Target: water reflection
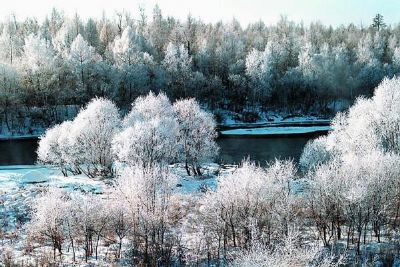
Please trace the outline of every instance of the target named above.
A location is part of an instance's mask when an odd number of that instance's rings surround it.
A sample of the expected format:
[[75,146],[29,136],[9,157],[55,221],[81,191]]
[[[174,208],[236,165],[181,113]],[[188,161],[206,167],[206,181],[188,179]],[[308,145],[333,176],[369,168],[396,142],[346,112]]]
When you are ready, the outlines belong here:
[[37,157],[36,152],[38,139],[25,139],[23,140],[12,140],[0,141],[0,166],[11,165],[30,165],[35,164]]
[[289,137],[267,138],[253,138],[249,137],[231,138],[221,138],[217,141],[220,147],[220,163],[232,163],[239,164],[243,159],[248,157],[261,165],[265,165],[267,161],[275,160],[275,158],[284,159],[291,159],[298,160],[306,143],[312,138],[316,136],[311,136],[307,137]]

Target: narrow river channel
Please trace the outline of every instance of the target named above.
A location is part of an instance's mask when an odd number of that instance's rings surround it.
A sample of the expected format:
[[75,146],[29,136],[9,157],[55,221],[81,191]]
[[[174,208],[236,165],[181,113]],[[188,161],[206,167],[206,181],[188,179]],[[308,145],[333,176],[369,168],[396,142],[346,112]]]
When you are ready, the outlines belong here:
[[[220,147],[218,162],[228,164],[235,164],[239,163],[245,158],[249,158],[263,165],[268,161],[275,159],[273,158],[287,159],[291,158],[298,161],[304,146],[308,140],[316,137],[316,134],[291,137],[263,137],[259,138],[249,137],[221,137],[216,141]],[[35,164],[37,158],[36,153],[38,139],[24,139],[22,140],[8,140],[0,141],[0,165],[4,166],[9,165],[30,165]]]

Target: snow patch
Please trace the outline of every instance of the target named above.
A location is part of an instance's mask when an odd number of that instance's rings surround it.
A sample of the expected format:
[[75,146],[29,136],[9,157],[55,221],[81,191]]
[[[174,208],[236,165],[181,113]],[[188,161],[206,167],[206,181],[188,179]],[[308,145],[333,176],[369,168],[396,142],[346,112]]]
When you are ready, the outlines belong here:
[[19,181],[22,184],[28,184],[43,183],[49,181],[49,177],[47,176],[43,173],[37,170],[33,170],[23,175]]

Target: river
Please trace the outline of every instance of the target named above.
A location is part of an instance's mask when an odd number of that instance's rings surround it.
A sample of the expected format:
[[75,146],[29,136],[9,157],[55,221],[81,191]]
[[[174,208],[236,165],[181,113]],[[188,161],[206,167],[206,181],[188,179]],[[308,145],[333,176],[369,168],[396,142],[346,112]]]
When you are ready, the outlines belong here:
[[[275,158],[286,159],[290,159],[298,160],[301,154],[303,148],[307,141],[316,137],[315,133],[310,135],[287,137],[261,137],[257,138],[251,137],[222,137],[218,138],[217,142],[220,147],[218,162],[228,164],[235,164],[240,163],[243,159],[248,157],[262,165]],[[26,139],[22,140],[14,140],[0,141],[0,165],[30,165],[35,164],[37,157],[36,153],[37,143],[37,139]]]

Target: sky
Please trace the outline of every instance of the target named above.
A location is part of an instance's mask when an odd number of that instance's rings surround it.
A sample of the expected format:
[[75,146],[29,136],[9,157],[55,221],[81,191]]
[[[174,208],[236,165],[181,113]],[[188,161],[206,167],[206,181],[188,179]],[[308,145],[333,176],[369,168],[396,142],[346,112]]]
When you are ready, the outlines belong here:
[[291,20],[308,24],[312,22],[319,21],[327,25],[337,26],[341,24],[353,23],[357,25],[369,25],[372,19],[376,13],[382,13],[387,24],[396,24],[400,22],[400,0],[99,0],[95,1],[83,0],[0,0],[1,5],[0,12],[0,18],[7,18],[12,12],[20,19],[34,16],[42,19],[50,12],[53,7],[63,10],[68,16],[77,12],[82,18],[95,17],[100,18],[104,10],[108,16],[114,15],[116,11],[127,10],[136,16],[139,6],[144,7],[148,16],[151,17],[151,12],[155,4],[159,5],[164,15],[172,16],[184,21],[189,14],[206,22],[229,21],[234,17],[244,26],[251,22],[262,20],[269,25],[278,21],[281,15],[285,15]]

